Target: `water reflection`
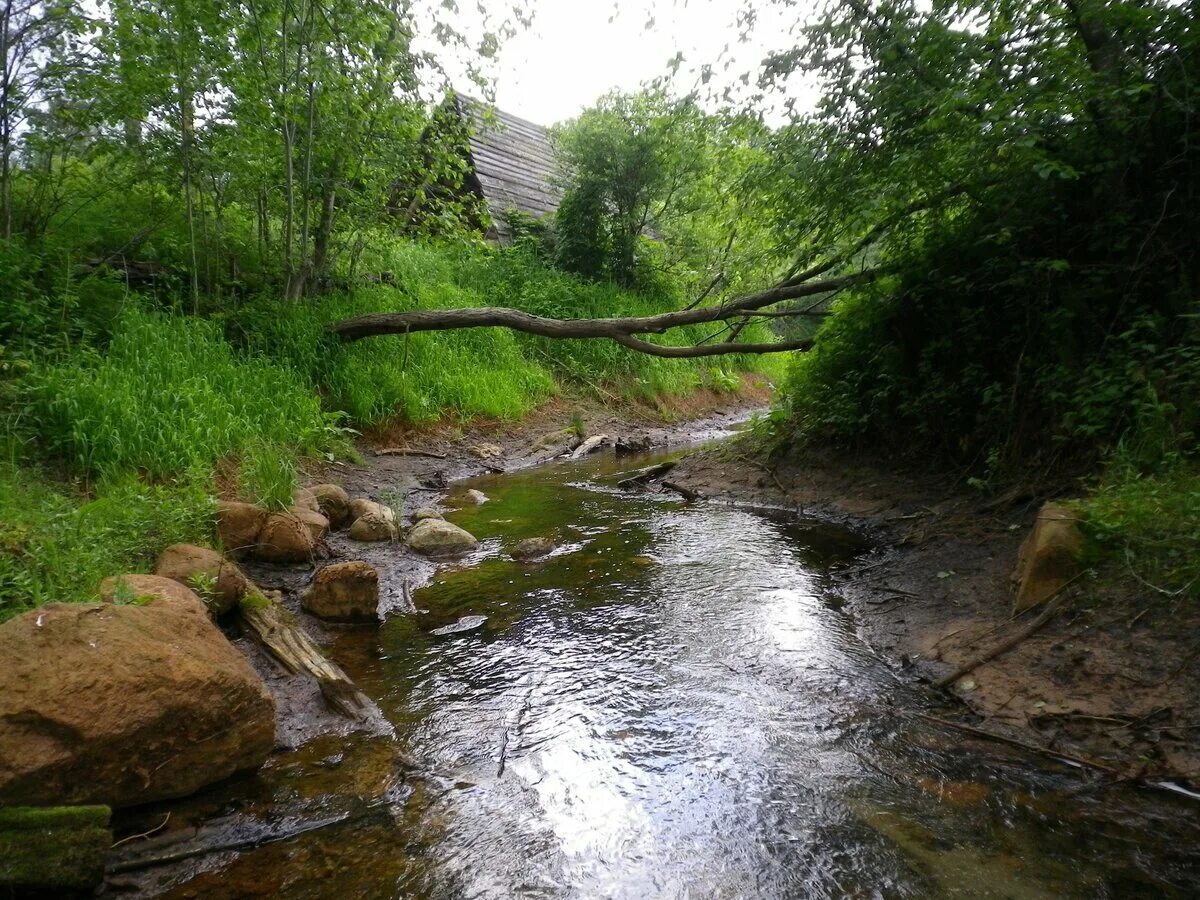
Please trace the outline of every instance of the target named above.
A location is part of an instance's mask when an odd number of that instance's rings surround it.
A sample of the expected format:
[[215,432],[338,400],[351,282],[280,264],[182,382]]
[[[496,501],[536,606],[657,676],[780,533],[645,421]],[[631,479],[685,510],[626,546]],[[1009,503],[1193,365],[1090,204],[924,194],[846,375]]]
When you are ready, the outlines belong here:
[[[256,877],[277,896],[580,897],[1079,897],[1188,896],[1198,880],[1200,843],[1194,807],[1114,789],[1082,791],[1077,772],[1035,770],[1026,756],[915,726],[894,712],[923,702],[856,639],[852,622],[830,601],[828,572],[864,550],[861,540],[842,530],[726,507],[622,495],[611,459],[476,482],[492,501],[450,518],[485,539],[479,552],[415,595],[420,614],[392,618],[379,633],[351,631],[337,647],[338,658],[387,711],[408,753],[435,772],[412,782],[395,827],[321,832],[238,858],[184,884],[179,896],[217,896]],[[306,796],[356,791],[380,778],[379,754],[350,744],[336,770],[317,771],[317,751],[283,761],[262,775],[263,804],[285,805],[307,778]],[[528,565],[506,556],[522,538],[545,535],[560,544],[554,556]],[[489,617],[476,631],[436,636],[434,630],[472,614]]]

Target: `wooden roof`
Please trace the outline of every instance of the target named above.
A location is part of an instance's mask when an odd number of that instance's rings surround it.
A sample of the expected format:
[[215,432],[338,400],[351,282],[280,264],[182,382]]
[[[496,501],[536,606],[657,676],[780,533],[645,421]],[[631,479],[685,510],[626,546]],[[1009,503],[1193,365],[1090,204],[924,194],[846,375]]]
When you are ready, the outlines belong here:
[[469,151],[479,190],[489,209],[494,223],[491,236],[505,244],[511,237],[503,215],[510,210],[540,218],[554,213],[561,199],[561,189],[554,180],[558,170],[548,130],[544,127],[499,110],[489,108],[476,99],[459,98],[459,107],[470,128]]

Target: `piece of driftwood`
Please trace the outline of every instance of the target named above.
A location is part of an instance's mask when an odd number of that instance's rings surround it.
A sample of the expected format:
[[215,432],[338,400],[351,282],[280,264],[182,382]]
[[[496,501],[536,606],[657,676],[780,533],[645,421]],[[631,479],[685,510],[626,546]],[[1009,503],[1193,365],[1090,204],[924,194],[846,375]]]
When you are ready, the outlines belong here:
[[663,480],[661,483],[664,488],[674,491],[680,494],[686,502],[694,502],[702,499],[702,496],[696,492],[669,481]]
[[397,447],[379,449],[375,451],[375,456],[403,456],[418,457],[444,460],[448,458],[446,454],[407,448]]
[[1038,631],[1061,610],[1063,603],[1063,591],[1081,576],[1077,574],[1047,598],[1047,602],[1041,613],[1021,629],[1009,637],[968,661],[949,674],[934,681],[934,687],[945,688],[983,664],[1006,652]]
[[169,838],[159,843],[147,852],[110,862],[105,872],[110,875],[140,871],[222,852],[253,849],[297,837],[304,834],[336,826],[352,824],[358,825],[389,824],[393,817],[385,804],[375,803],[336,816],[294,824],[287,824],[252,835],[241,833],[238,837],[222,839],[220,828],[203,828],[193,829],[176,839]]
[[1045,747],[958,722],[914,711],[912,715],[924,721],[963,732],[981,738],[1011,745],[1040,755],[1065,761],[1123,778],[1127,775],[1119,769],[1097,760]]
[[589,454],[598,449],[606,442],[611,440],[609,435],[602,434],[590,437],[585,440],[572,452],[571,459],[579,459]]
[[666,461],[639,470],[632,475],[618,481],[616,486],[626,489],[641,487],[669,473],[677,465],[677,461]]
[[241,621],[248,632],[276,659],[291,673],[308,675],[316,681],[331,708],[352,719],[363,719],[372,707],[372,703],[353,683],[339,667],[327,659],[300,626],[294,615],[277,600],[258,595],[251,603],[243,603],[240,609]]

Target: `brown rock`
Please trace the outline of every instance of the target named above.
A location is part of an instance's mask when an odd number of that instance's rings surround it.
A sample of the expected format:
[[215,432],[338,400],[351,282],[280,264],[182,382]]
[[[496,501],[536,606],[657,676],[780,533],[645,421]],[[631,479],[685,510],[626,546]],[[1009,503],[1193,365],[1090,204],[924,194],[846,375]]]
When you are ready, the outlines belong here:
[[394,540],[398,534],[393,518],[374,511],[368,511],[354,520],[347,534],[351,539],[366,542],[377,542]]
[[362,560],[328,565],[317,573],[310,588],[302,597],[302,607],[307,611],[323,619],[350,621],[377,620],[379,599],[378,571]]
[[329,520],[322,514],[303,507],[293,507],[290,512],[306,525],[315,544],[324,539],[329,530]]
[[293,494],[293,506],[300,508],[307,509],[314,512],[321,512],[319,501],[311,489],[305,488],[297,488]]
[[143,605],[151,601],[157,600],[206,610],[204,603],[194,591],[172,579],[156,575],[130,574],[107,577],[100,584],[100,598],[103,603]]
[[300,562],[309,560],[314,552],[315,544],[308,525],[291,512],[271,513],[261,531],[254,553],[257,558],[273,562]]
[[320,512],[329,520],[331,527],[338,529],[345,527],[351,522],[350,509],[350,497],[343,488],[335,484],[321,484],[310,487],[308,491],[314,496],[318,504]]
[[357,498],[349,502],[349,514],[352,522],[368,513],[373,513],[389,521],[394,521],[396,515],[391,508],[378,502],[363,498]]
[[1044,505],[1039,512],[1033,528],[1021,546],[1014,578],[1018,583],[1013,613],[1018,613],[1044,602],[1064,587],[1080,570],[1080,559],[1084,546],[1082,535],[1077,524],[1078,516],[1063,505],[1050,502]]
[[466,552],[476,547],[479,542],[470,533],[459,527],[440,519],[427,519],[419,522],[409,531],[406,540],[409,547],[415,551],[427,555],[446,555]]
[[423,507],[416,510],[413,515],[414,521],[418,522],[428,519],[439,519],[443,518],[440,512],[431,507]]
[[146,605],[48,604],[0,625],[0,733],[0,804],[100,804],[127,806],[184,796],[240,770],[259,767],[274,747],[275,717],[272,697],[241,654],[222,636],[195,595],[190,603],[157,600]]
[[532,537],[520,541],[514,549],[511,554],[514,559],[520,561],[525,561],[548,555],[556,548],[555,542],[548,537]]
[[257,543],[258,537],[269,515],[268,511],[252,504],[235,501],[219,501],[217,505],[217,531],[222,546],[227,553],[237,556],[250,554]]
[[236,564],[223,558],[220,554],[213,550],[189,544],[175,544],[165,549],[159,557],[155,567],[155,575],[170,579],[195,590],[214,617],[222,615],[236,607],[248,589],[248,580]]

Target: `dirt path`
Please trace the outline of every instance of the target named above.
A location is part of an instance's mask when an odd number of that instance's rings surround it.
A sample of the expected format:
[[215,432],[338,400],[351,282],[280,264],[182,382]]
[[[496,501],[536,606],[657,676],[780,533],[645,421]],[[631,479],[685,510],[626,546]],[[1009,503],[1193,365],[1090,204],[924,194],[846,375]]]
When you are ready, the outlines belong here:
[[[878,542],[877,554],[845,578],[842,590],[865,638],[895,665],[932,682],[1020,629],[1036,612],[1011,623],[1012,575],[1019,545],[1033,521],[1041,498],[999,505],[945,476],[918,474],[885,461],[809,453],[805,458],[769,463],[736,445],[691,454],[673,473],[673,480],[712,499],[789,508],[860,527]],[[954,684],[950,693],[973,713],[968,721],[1043,746],[1093,758],[1133,776],[1182,778],[1195,782],[1200,776],[1200,617],[1195,610],[1175,609],[1117,570],[1084,577],[1068,591],[1063,612],[1035,634]]]

